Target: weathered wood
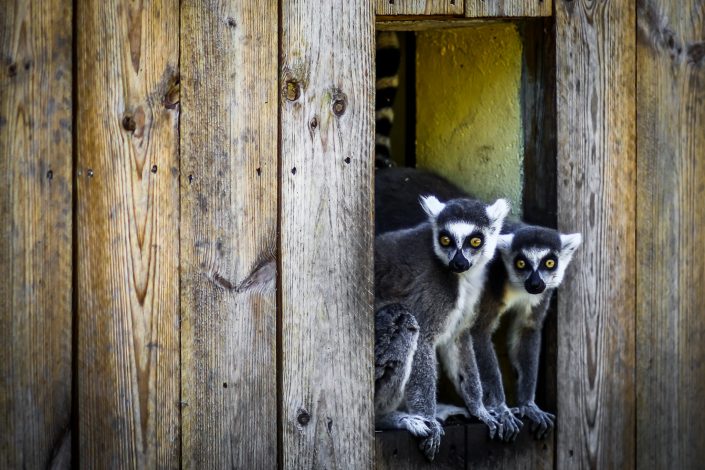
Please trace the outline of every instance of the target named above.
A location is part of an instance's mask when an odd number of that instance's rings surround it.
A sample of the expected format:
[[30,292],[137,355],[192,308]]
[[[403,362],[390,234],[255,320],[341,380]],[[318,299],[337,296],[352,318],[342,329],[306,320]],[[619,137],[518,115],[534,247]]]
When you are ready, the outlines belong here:
[[173,468],[179,466],[179,284],[178,276],[179,226],[178,94],[173,90],[178,79],[178,2],[174,0],[143,1],[136,4],[114,1],[79,2],[77,14],[77,156],[76,169],[77,213],[78,383],[80,464],[85,467],[154,467]]
[[557,468],[633,468],[635,464],[635,261],[635,10],[634,1],[610,2],[575,1],[558,1],[556,8],[558,211],[558,227],[563,231],[581,231],[584,240],[571,264],[558,297],[558,344],[557,391],[558,401]]
[[397,17],[382,17],[378,16],[376,19],[376,27],[378,31],[421,31],[443,29],[467,27],[482,25],[493,24],[511,21],[504,19],[483,19],[459,17],[415,17],[411,16]]
[[699,468],[705,460],[705,410],[703,400],[705,391],[705,230],[705,3],[697,0],[660,2],[640,0],[638,4],[637,117],[637,176],[638,180],[637,231],[637,463],[637,468]]
[[70,432],[71,396],[72,214],[72,60],[71,2],[35,0],[22,2],[5,2],[0,14],[0,212],[2,219],[0,227],[0,329],[3,333],[0,359],[0,468],[45,468],[52,465],[52,458]]
[[281,58],[281,238],[281,305],[282,443],[281,448],[283,468],[370,468],[373,464],[374,447],[373,424],[373,337],[372,292],[373,177],[374,19],[372,3],[366,0],[352,0],[322,5],[318,0],[293,0],[282,3]]
[[470,17],[531,17],[552,16],[552,0],[465,0],[465,16]]
[[408,470],[438,468],[443,469],[546,469],[553,468],[553,433],[546,440],[535,440],[530,432],[528,424],[525,425],[514,443],[508,443],[489,439],[486,425],[478,424],[445,426],[445,434],[442,439],[439,453],[433,462],[428,462],[418,448],[419,440],[405,431],[388,431],[376,433],[376,469],[403,469]]
[[375,433],[376,457],[375,468],[379,470],[393,470],[402,469],[406,470],[425,469],[466,469],[466,439],[467,431],[465,425],[452,425],[446,427],[438,454],[432,463],[427,460],[418,448],[420,440],[405,431],[388,431]]
[[465,0],[375,0],[376,14],[382,16],[411,15],[462,15],[464,11],[464,4]]
[[275,265],[277,216],[278,8],[276,0],[191,0],[182,3],[181,64],[182,69],[181,172],[182,321],[183,465],[189,468],[274,468],[277,464],[277,402]]

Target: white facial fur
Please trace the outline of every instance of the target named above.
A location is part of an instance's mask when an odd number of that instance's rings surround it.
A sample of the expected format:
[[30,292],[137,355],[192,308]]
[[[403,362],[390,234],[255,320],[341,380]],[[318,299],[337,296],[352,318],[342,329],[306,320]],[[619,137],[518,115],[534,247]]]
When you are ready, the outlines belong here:
[[[567,235],[561,234],[561,248],[557,253],[546,247],[530,246],[515,251],[511,249],[513,234],[501,235],[497,246],[507,271],[510,283],[517,289],[524,289],[524,283],[534,270],[538,270],[539,275],[545,284],[547,289],[554,289],[560,286],[564,277],[565,271],[571,260],[575,251],[580,245],[582,238],[580,233]],[[556,261],[556,267],[552,270],[547,269],[541,265],[547,255],[553,255]],[[529,267],[523,270],[517,269],[515,265],[516,258],[521,255]]]
[[[436,221],[438,216],[446,206],[434,196],[421,196],[421,203],[424,210],[427,214],[433,227],[434,239],[434,252],[447,266],[456,255],[459,246],[463,256],[472,264],[470,270],[482,268],[491,260],[495,251],[498,236],[504,220],[510,209],[509,203],[505,199],[500,199],[485,209],[490,222],[490,226],[479,226],[467,221],[456,220],[439,227]],[[484,243],[477,249],[473,248],[465,243],[466,238],[474,234],[480,234]],[[453,241],[450,248],[441,246],[439,240],[439,235],[443,230]]]

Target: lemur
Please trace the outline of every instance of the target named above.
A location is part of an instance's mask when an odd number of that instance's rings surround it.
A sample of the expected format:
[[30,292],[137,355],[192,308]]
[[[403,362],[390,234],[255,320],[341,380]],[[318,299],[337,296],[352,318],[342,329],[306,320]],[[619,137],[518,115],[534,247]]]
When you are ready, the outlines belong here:
[[[554,416],[539,409],[534,402],[542,326],[552,294],[562,281],[565,270],[581,241],[580,234],[564,235],[552,229],[527,225],[519,222],[506,222],[498,243],[498,251],[489,266],[489,275],[480,302],[477,318],[472,328],[473,346],[482,382],[484,404],[505,426],[504,439],[511,440],[518,434],[520,423],[511,419],[511,414],[528,418],[539,437],[544,437],[553,426]],[[381,233],[416,224],[424,216],[413,201],[424,193],[450,198],[468,197],[467,193],[443,178],[433,173],[409,168],[395,168],[377,172],[376,178],[376,232]],[[517,375],[517,392],[518,406],[510,411],[506,404],[499,367],[491,338],[499,323],[501,316],[509,310],[516,311],[510,334],[510,359]]]
[[377,32],[376,39],[376,89],[375,118],[376,124],[375,133],[375,164],[377,168],[383,168],[395,166],[391,153],[391,144],[390,135],[394,117],[393,106],[397,91],[399,82],[398,78],[401,54],[398,33],[393,31]]
[[507,201],[500,199],[490,206],[476,200],[456,199],[443,203],[433,196],[421,197],[421,206],[428,219],[414,227],[382,234],[375,239],[376,384],[376,424],[378,428],[406,429],[414,435],[423,436],[420,448],[430,461],[436,456],[443,431],[436,417],[436,391],[438,374],[436,356],[438,350],[446,372],[472,415],[477,417],[489,427],[491,436],[500,430],[500,423],[483,407],[479,373],[475,362],[470,327],[474,319],[475,310],[487,273],[487,265],[494,254],[502,224],[509,210]]

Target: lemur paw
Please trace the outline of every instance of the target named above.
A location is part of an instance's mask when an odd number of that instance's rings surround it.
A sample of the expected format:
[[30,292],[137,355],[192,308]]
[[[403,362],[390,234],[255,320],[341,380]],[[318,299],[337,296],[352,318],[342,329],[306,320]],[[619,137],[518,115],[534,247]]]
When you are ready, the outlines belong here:
[[502,404],[495,407],[489,407],[488,411],[493,417],[499,421],[502,431],[496,436],[500,439],[502,439],[506,442],[515,441],[523,425],[523,422],[513,414],[511,410],[504,404]]
[[483,407],[479,409],[473,414],[489,428],[489,435],[490,439],[494,439],[496,437],[501,438],[503,435],[503,424],[489,412],[486,408]]
[[434,418],[427,418],[426,421],[430,427],[430,432],[426,438],[421,441],[419,448],[424,455],[429,461],[433,461],[439,450],[440,446],[441,438],[444,434],[443,426]]
[[420,437],[427,437],[431,433],[432,425],[429,419],[427,419],[419,415],[411,415],[401,418],[400,423],[401,427],[405,429],[410,433],[415,436]]
[[534,402],[530,402],[512,409],[512,412],[519,417],[525,417],[531,421],[531,431],[537,439],[542,439],[546,437],[554,426],[555,419],[555,415],[541,410]]

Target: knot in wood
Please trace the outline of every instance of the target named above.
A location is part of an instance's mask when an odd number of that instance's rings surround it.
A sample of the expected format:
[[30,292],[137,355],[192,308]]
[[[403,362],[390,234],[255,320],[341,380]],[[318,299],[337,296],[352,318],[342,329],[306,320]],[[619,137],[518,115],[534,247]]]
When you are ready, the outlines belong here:
[[337,98],[333,103],[333,112],[336,116],[340,116],[344,114],[346,109],[346,100],[343,98]]
[[122,120],[122,126],[126,131],[130,132],[134,132],[136,129],[136,122],[133,116],[129,114],[125,114]]
[[297,81],[293,80],[288,80],[286,83],[286,97],[288,101],[297,101],[300,96],[300,85]]
[[315,130],[318,126],[318,122],[317,117],[314,116],[310,121],[309,124],[311,130]]
[[305,426],[310,422],[310,415],[306,410],[300,409],[298,412],[297,420],[300,425]]

